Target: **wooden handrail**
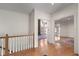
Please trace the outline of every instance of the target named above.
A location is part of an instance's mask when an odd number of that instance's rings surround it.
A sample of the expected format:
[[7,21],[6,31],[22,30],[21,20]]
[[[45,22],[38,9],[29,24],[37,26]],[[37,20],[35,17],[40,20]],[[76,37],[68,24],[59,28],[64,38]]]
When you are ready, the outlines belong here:
[[[28,36],[32,36],[34,34],[31,34],[27,35],[20,35],[8,36],[8,38],[19,37]],[[0,37],[0,39],[5,38],[6,38],[5,35],[4,37]]]
[[0,37],[0,39],[4,38],[6,37]]
[[8,38],[18,37],[29,36],[33,36],[31,35],[18,35],[16,36],[8,36]]

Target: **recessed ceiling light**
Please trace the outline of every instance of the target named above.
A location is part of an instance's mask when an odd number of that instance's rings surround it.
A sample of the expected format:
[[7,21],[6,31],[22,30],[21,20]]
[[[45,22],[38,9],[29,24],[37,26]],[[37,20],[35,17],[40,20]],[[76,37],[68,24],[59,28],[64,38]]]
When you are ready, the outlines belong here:
[[54,4],[55,3],[51,3],[53,7]]

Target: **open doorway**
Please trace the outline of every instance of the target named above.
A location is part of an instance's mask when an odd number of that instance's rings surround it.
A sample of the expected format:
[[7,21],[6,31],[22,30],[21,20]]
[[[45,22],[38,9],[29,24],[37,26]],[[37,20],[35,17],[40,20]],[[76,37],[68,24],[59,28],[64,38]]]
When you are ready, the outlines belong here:
[[65,17],[59,20],[56,20],[55,23],[55,41],[56,43],[65,44],[69,46],[72,46],[73,48],[74,44],[74,16],[67,16],[69,17]]
[[41,48],[46,48],[47,44],[47,40],[48,28],[48,21],[44,19],[45,20],[39,19],[38,20],[38,46]]

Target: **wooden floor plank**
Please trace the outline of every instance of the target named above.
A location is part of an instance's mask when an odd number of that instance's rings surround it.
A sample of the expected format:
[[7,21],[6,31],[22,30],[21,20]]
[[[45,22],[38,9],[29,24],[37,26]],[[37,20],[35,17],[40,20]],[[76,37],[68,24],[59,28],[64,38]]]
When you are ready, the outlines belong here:
[[41,40],[43,41],[40,41],[39,46],[39,48],[34,48],[26,50],[21,51],[21,52],[14,53],[11,55],[18,56],[73,56],[74,54],[74,48],[71,46],[64,44],[57,43],[53,45],[54,44],[46,44],[45,40]]

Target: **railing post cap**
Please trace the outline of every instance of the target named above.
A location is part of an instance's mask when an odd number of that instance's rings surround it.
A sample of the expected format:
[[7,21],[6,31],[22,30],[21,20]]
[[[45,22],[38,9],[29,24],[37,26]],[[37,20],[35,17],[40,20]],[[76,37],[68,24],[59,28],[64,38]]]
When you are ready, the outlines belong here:
[[8,36],[8,34],[5,35]]

